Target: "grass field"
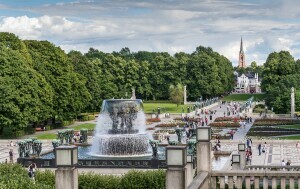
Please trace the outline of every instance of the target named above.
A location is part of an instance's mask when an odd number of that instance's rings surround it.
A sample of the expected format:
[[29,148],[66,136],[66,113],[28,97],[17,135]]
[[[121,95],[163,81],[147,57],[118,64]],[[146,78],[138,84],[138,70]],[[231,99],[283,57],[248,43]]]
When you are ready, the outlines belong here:
[[265,94],[230,94],[230,95],[223,98],[222,100],[225,101],[245,101],[253,96],[254,97],[254,101],[259,101],[264,100],[265,96]]
[[293,129],[300,129],[300,125],[287,125],[283,126],[277,126],[280,128]]
[[154,108],[154,112],[157,113],[157,108],[160,107],[161,111],[161,113],[167,112],[168,113],[182,113],[182,108],[184,108],[184,112],[187,113],[187,107],[190,107],[191,112],[192,110],[192,105],[179,105],[177,108],[177,105],[170,102],[171,103],[145,103],[143,104],[144,108],[144,112],[147,113],[152,113],[152,112]]
[[89,130],[94,130],[94,129],[96,125],[97,124],[91,123],[86,123],[84,124],[78,125],[74,127],[73,128],[73,129],[78,131],[83,128],[85,128]]
[[40,140],[43,139],[57,139],[57,134],[51,133],[47,133],[43,134],[40,134],[35,137],[38,137],[36,138]]
[[277,137],[281,139],[292,140],[300,140],[300,135],[295,135],[291,136],[289,136]]

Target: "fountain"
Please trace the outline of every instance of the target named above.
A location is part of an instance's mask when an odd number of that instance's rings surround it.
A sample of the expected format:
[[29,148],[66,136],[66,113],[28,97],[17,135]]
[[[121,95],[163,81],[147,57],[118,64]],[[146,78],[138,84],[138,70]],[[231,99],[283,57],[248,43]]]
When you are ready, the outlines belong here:
[[93,156],[115,157],[142,156],[147,156],[151,155],[151,149],[149,143],[150,136],[146,133],[145,126],[145,115],[143,111],[142,100],[118,99],[114,99],[112,100],[104,100],[102,106],[101,112],[98,118],[92,145],[91,154]]

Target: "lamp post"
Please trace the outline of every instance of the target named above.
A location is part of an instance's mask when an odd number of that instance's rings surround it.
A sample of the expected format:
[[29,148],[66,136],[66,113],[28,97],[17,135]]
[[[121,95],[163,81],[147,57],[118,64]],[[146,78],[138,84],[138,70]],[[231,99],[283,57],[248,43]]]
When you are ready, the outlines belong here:
[[77,146],[60,146],[55,148],[55,159],[56,165],[58,169],[55,172],[55,188],[58,189],[78,189],[78,171],[76,167],[75,166],[77,165],[78,161],[78,150]]
[[192,154],[188,154],[187,157],[187,164],[186,168],[187,172],[187,185],[188,185],[192,182],[194,174],[194,155]]
[[267,114],[268,108],[269,107],[265,106],[265,117],[267,117]]
[[166,185],[166,189],[186,189],[187,187],[187,172],[185,166],[186,168],[187,162],[187,147],[185,146],[167,146],[166,149],[166,157],[168,169],[167,168]]

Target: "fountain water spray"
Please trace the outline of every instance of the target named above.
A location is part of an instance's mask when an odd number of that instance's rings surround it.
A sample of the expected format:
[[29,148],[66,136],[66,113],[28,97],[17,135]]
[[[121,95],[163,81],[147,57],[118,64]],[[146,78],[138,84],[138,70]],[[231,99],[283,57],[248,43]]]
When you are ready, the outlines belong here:
[[137,100],[121,99],[114,99],[112,100],[104,100],[102,106],[101,112],[98,118],[92,145],[91,155],[96,156],[110,156],[114,157],[116,156],[120,157],[124,156],[144,156],[151,155],[151,151],[149,143],[150,136],[146,133],[145,116],[143,109],[142,100],[138,99]]

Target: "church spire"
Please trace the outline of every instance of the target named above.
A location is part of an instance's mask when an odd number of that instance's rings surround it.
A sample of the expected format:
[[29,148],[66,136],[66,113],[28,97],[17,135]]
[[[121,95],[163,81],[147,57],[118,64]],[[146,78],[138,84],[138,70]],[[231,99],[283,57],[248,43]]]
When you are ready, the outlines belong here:
[[239,57],[239,66],[237,67],[243,67],[243,68],[247,67],[246,64],[245,60],[245,56],[243,48],[243,44],[242,37],[241,38],[240,48]]
[[242,36],[241,37],[240,49],[240,53],[244,53],[243,49],[243,45]]

